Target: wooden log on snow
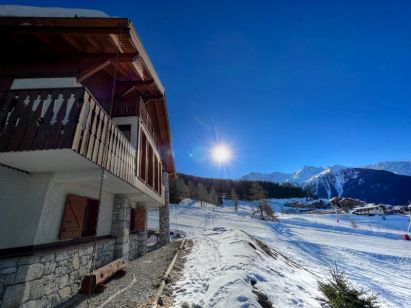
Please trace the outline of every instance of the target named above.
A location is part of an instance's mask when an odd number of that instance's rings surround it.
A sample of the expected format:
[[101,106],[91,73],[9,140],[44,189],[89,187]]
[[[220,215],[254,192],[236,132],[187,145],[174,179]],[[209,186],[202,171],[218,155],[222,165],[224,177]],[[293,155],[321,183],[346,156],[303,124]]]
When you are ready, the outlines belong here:
[[102,284],[114,275],[118,273],[125,272],[126,266],[126,262],[120,258],[94,271],[92,274],[84,276],[81,283],[80,293],[84,293],[89,294],[95,290],[97,286]]

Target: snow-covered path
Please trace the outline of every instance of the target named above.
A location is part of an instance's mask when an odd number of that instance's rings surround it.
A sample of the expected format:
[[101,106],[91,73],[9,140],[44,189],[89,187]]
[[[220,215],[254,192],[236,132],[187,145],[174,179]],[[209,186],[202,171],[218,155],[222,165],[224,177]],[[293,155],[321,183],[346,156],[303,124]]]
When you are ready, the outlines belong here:
[[[280,224],[260,221],[250,217],[250,212],[245,208],[237,214],[230,208],[217,208],[215,212],[208,208],[199,208],[193,201],[182,205],[171,205],[171,228],[184,231],[194,242],[193,252],[188,257],[183,279],[178,282],[175,293],[177,304],[187,301],[198,303],[205,307],[224,307],[259,306],[256,297],[252,292],[255,288],[263,293],[278,307],[320,307],[314,297],[319,296],[317,289],[318,277],[328,277],[328,268],[337,263],[339,268],[346,272],[352,282],[379,295],[382,307],[408,307],[411,300],[411,242],[401,240],[401,235],[407,223],[406,217],[390,216],[384,221],[379,217],[354,217],[350,215],[341,216],[338,224],[332,215],[280,215]],[[254,242],[246,233],[263,241],[281,256],[274,260],[262,252],[252,248]],[[157,218],[154,212],[150,214],[150,224],[153,228]],[[250,281],[257,281],[255,287],[251,287]],[[356,229],[352,225],[352,219],[356,220]],[[294,261],[298,266],[290,265],[290,260]]]

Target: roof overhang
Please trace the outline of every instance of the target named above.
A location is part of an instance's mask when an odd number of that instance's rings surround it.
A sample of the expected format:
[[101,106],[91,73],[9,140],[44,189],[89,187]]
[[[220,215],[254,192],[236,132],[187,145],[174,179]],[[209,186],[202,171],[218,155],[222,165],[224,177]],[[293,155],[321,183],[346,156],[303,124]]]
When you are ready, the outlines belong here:
[[[1,58],[7,62],[10,58],[17,59],[17,63],[24,69],[26,59],[28,54],[35,54],[49,62],[49,56],[57,56],[61,59],[74,62],[89,59],[104,66],[109,64],[116,66],[120,75],[117,79],[124,87],[124,95],[137,93],[142,96],[147,104],[153,104],[155,113],[159,120],[160,137],[164,155],[163,159],[167,172],[171,174],[175,173],[175,167],[168,116],[165,98],[165,90],[135,29],[128,18],[69,17],[0,17],[0,39],[3,46],[9,47],[0,52],[2,54],[9,52],[8,56]],[[0,73],[0,77],[13,73],[14,66],[9,69],[4,65],[4,70]],[[79,78],[86,78],[89,72],[84,70]]]

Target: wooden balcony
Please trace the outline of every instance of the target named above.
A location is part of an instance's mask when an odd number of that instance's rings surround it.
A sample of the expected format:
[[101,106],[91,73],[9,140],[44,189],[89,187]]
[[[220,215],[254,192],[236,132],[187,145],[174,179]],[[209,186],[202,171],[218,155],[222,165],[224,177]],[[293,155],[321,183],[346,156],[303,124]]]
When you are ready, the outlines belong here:
[[[134,194],[136,188],[159,201],[163,200],[162,187],[155,191],[139,179],[137,172],[138,153],[89,92],[84,88],[63,88],[59,89],[45,89],[11,90],[0,93],[0,163],[29,172],[67,171],[91,169],[97,171],[103,165],[104,145],[104,137],[108,134],[106,149],[107,153],[106,168],[111,174],[127,183],[125,189],[117,179],[118,192]],[[141,115],[145,112],[140,105],[139,111]],[[79,159],[79,155],[84,158]]]

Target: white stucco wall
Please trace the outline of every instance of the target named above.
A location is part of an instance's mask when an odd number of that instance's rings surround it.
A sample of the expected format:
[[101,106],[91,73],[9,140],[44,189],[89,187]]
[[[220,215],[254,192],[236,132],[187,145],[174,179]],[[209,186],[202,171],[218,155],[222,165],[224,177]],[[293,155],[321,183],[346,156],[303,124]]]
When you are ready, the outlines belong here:
[[[59,183],[55,181],[53,173],[42,173],[28,174],[10,169],[6,167],[0,166],[0,249],[48,243],[58,241],[58,238],[66,201],[67,194],[75,194],[98,200],[98,190],[83,184],[71,182],[69,183]],[[107,235],[111,234],[111,229],[113,202],[114,195],[109,193],[103,192],[98,225],[97,235]]]
[[22,246],[33,245],[35,240],[37,227],[40,220],[42,207],[52,178],[52,174],[48,173],[26,174],[6,167],[0,166],[0,249]]
[[[41,214],[38,228],[35,240],[35,244],[47,243],[57,241],[60,231],[66,200],[67,194],[73,194],[94,199],[98,199],[98,190],[83,184],[75,183],[58,183],[53,179],[50,184]],[[98,222],[97,235],[107,235],[111,234],[112,211],[113,207],[113,201],[114,195],[109,193],[103,192]]]

